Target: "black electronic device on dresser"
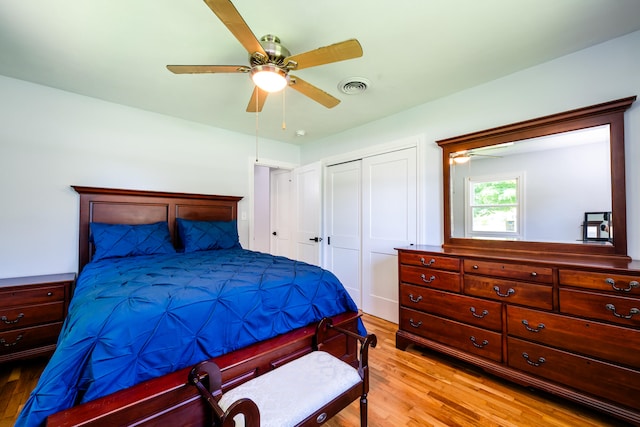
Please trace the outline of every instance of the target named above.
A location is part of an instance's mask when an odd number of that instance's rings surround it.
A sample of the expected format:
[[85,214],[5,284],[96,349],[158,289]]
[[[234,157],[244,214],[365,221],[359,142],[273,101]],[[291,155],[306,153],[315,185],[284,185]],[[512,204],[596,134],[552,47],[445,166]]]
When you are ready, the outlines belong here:
[[[443,149],[444,217],[444,245],[440,246],[416,246],[398,248],[399,288],[399,329],[396,335],[396,346],[403,350],[410,344],[417,344],[468,362],[490,373],[523,385],[533,387],[573,401],[635,424],[640,424],[640,268],[640,261],[633,261],[627,255],[625,170],[624,153],[624,113],[636,99],[632,97],[437,142]],[[572,213],[576,220],[575,241],[557,241],[534,238],[526,240],[527,225],[522,224],[524,238],[500,239],[494,236],[482,238],[458,228],[470,225],[453,211],[464,205],[458,188],[454,188],[453,179],[456,158],[483,147],[502,147],[509,141],[521,140],[604,125],[610,141],[610,169],[611,205],[602,207],[608,213],[609,226],[616,231],[601,242],[582,238],[581,228],[585,211]]]
[[0,279],[0,363],[12,360],[49,355],[53,352],[67,312],[73,284],[75,279],[75,273],[58,274]]

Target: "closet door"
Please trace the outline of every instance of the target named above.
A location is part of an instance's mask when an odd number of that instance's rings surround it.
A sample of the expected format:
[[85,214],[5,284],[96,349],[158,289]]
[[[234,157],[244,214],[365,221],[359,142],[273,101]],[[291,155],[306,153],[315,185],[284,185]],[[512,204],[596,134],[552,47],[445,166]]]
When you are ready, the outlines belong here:
[[362,162],[362,307],[364,312],[397,323],[399,312],[398,289],[397,279],[398,275],[398,267],[396,247],[415,244],[417,239],[417,172],[416,147],[364,158]]
[[357,160],[327,167],[325,178],[326,235],[325,256],[325,267],[338,277],[358,307],[361,308],[361,189],[361,161]]
[[321,221],[321,164],[317,162],[292,170],[293,206],[294,210],[292,219],[293,227],[293,258],[315,265],[320,265],[320,249],[322,244]]

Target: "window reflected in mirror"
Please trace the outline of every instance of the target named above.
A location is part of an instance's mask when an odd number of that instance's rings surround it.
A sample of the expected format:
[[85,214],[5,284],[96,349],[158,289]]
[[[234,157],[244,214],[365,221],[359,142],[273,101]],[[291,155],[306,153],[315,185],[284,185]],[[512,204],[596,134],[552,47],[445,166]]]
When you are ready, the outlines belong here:
[[469,176],[466,181],[465,189],[467,196],[465,200],[465,216],[467,220],[465,224],[465,237],[479,237],[493,239],[497,238],[504,239],[521,239],[522,209],[521,197],[522,191],[520,185],[522,180],[520,175],[492,176]]

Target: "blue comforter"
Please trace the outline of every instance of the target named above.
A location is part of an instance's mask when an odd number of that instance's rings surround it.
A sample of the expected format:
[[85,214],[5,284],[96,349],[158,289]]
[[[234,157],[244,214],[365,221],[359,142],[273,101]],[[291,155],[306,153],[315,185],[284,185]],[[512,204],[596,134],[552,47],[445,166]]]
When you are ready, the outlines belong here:
[[322,318],[358,309],[334,274],[318,267],[284,258],[241,249],[231,249],[180,254],[142,256],[101,260],[87,265],[79,276],[69,312],[58,341],[58,346],[18,419],[17,426],[36,426],[44,424],[48,415],[194,364],[200,361],[226,353],[309,324]]

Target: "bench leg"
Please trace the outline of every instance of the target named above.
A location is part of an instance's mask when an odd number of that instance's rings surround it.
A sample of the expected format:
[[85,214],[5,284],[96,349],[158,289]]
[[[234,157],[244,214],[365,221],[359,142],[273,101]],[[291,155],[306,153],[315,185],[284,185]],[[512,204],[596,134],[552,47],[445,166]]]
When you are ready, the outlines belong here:
[[367,427],[368,423],[367,415],[368,413],[368,409],[367,394],[363,394],[360,399],[360,423],[361,427]]

